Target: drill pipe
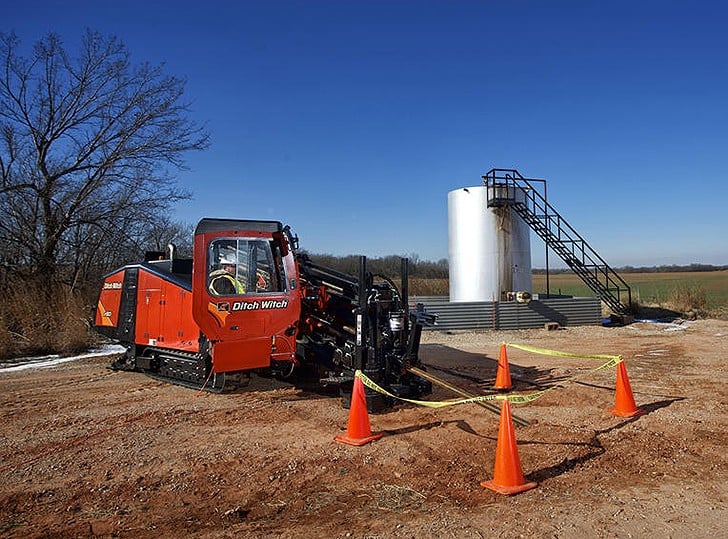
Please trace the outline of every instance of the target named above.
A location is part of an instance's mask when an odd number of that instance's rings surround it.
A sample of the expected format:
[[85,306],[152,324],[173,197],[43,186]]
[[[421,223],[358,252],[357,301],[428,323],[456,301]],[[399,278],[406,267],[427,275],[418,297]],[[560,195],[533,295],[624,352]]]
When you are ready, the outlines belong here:
[[[477,396],[450,384],[418,368],[410,367],[407,370],[413,374],[440,386],[450,390],[466,398],[471,398]],[[500,415],[501,411],[500,407],[493,403],[487,401],[483,402],[476,401],[475,404],[484,408],[496,414]],[[512,415],[513,422],[520,426],[528,426],[531,424],[528,421],[515,415]]]

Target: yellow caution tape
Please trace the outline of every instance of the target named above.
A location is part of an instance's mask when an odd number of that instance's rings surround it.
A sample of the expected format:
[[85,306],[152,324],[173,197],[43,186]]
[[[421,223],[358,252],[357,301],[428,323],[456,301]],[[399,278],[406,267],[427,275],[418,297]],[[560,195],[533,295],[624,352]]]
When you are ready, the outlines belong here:
[[509,343],[502,343],[506,346],[538,354],[560,357],[574,358],[597,359],[605,359],[609,360],[621,357],[621,356],[605,354],[584,354],[551,350],[539,348],[531,346]]
[[[529,394],[496,394],[484,395],[462,399],[458,399],[443,401],[423,401],[404,398],[394,395],[378,385],[359,370],[354,375],[361,380],[364,385],[377,392],[395,399],[426,407],[437,408],[487,401],[509,401],[516,404],[525,404],[535,401],[551,391],[577,379],[577,376],[570,377],[548,388]],[[623,357],[619,355],[595,354],[588,355],[566,352],[562,352],[509,343],[503,343],[508,346],[526,351],[553,356],[592,359],[607,359],[607,362],[592,370],[594,372],[614,367],[623,361]]]
[[404,398],[395,395],[382,388],[364,374],[358,369],[354,375],[361,380],[364,385],[377,392],[396,399],[414,404],[434,408],[439,408],[443,407],[471,403],[481,401],[504,400],[510,400],[511,396],[501,395],[488,395],[456,400],[440,401],[423,401]]

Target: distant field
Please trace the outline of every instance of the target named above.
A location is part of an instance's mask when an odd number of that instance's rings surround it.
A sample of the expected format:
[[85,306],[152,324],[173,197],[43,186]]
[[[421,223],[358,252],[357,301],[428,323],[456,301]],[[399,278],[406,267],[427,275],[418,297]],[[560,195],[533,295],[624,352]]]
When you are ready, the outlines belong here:
[[[693,305],[710,311],[718,310],[724,313],[728,310],[728,271],[699,272],[619,273],[631,288],[633,301],[643,306],[672,304],[677,308],[690,307],[682,302],[676,302],[676,296],[687,294],[691,299],[704,299],[704,305]],[[550,293],[578,296],[594,296],[593,292],[574,273],[562,274],[550,274]],[[449,293],[448,279],[429,279],[415,278],[410,281],[410,295],[445,295]],[[533,277],[533,292],[542,294],[546,294],[546,275],[536,273]]]
[[[728,271],[711,271],[709,272],[639,273],[619,273],[631,288],[633,300],[641,304],[662,304],[668,302],[677,290],[686,288],[695,292],[704,294],[707,308],[728,307]],[[580,296],[590,296],[594,295],[583,283],[577,275],[571,273],[567,274],[553,274],[549,276],[550,288],[550,293]],[[542,274],[533,275],[533,293],[546,293],[546,276]]]

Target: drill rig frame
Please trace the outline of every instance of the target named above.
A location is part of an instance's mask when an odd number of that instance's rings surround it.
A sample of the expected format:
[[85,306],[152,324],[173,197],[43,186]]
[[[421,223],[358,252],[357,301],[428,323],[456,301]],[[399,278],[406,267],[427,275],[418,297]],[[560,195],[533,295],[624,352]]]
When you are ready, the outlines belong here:
[[[297,370],[313,370],[322,385],[338,384],[348,407],[354,373],[359,369],[396,396],[415,398],[431,392],[431,383],[407,371],[421,366],[418,356],[422,328],[435,320],[420,308],[410,310],[408,294],[408,260],[401,259],[401,289],[389,277],[369,273],[365,256],[360,258],[356,277],[314,263],[306,254],[298,252],[298,239],[281,222],[219,219],[202,219],[196,227],[192,260],[159,260],[127,265],[105,276],[94,323],[101,332],[126,346],[126,353],[112,364],[116,368],[139,371],[174,383],[215,392],[226,391],[251,372],[270,373],[280,377],[290,376]],[[380,411],[394,404],[391,398],[373,393],[368,400],[370,411]],[[222,291],[215,289],[217,279],[235,284]],[[223,262],[230,262],[227,275],[219,268]]]

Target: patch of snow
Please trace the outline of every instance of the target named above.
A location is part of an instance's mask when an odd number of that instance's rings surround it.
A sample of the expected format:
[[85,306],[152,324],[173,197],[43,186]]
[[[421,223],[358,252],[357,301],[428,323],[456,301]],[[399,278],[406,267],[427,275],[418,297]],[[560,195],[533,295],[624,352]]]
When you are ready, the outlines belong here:
[[686,325],[674,325],[672,326],[667,328],[663,330],[666,331],[679,331],[687,329],[688,326]]
[[657,325],[668,326],[662,331],[679,331],[687,329],[690,325],[690,322],[685,321],[681,320],[680,322],[662,322],[658,320],[650,319],[635,319],[635,322],[648,323]]
[[120,353],[124,352],[125,348],[120,345],[105,345],[97,349],[93,349],[86,353],[80,355],[67,357],[61,357],[57,355],[51,355],[31,357],[16,358],[10,362],[0,363],[0,373],[15,372],[35,368],[42,368],[53,367],[65,363],[82,359]]

